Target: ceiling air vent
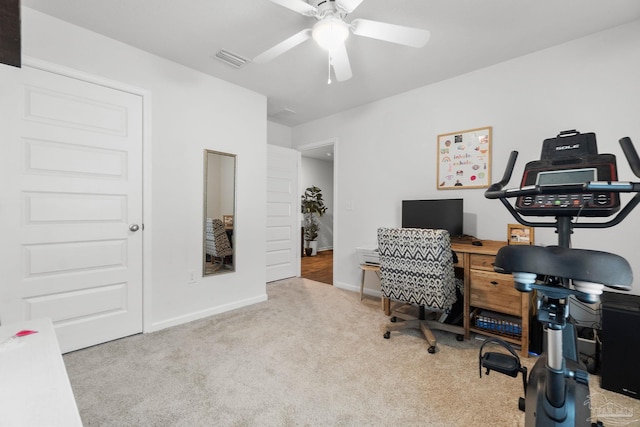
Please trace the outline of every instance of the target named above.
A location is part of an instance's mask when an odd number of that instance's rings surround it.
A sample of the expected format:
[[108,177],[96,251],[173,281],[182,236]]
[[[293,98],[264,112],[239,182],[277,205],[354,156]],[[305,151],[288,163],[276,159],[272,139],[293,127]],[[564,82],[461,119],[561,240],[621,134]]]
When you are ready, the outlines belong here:
[[270,118],[281,118],[290,117],[296,114],[294,110],[287,108],[280,109],[275,111],[270,111],[268,107],[267,116]]
[[237,54],[228,51],[223,49],[216,53],[216,58],[225,63],[236,68],[240,68],[244,66],[249,60]]

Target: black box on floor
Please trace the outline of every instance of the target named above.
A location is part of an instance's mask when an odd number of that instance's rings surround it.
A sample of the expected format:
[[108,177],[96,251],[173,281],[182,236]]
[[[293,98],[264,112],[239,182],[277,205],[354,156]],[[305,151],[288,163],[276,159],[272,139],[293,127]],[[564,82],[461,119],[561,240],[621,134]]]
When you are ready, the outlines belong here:
[[530,320],[530,330],[529,335],[530,339],[529,348],[530,353],[535,353],[533,354],[540,355],[544,350],[544,332],[542,324],[539,321],[535,315]]
[[640,296],[620,293],[606,292],[601,296],[602,314],[602,347],[601,388],[617,392],[640,400],[640,370],[637,365],[640,354]]

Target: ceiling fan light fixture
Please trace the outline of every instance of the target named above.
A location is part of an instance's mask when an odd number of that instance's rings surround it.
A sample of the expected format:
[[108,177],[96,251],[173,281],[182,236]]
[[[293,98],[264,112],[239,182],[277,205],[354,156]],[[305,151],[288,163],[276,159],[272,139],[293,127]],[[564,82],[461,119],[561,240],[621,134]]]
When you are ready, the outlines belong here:
[[340,19],[332,18],[326,18],[316,23],[313,28],[312,33],[313,39],[323,48],[330,51],[342,46],[344,42],[349,36],[349,28],[347,24]]

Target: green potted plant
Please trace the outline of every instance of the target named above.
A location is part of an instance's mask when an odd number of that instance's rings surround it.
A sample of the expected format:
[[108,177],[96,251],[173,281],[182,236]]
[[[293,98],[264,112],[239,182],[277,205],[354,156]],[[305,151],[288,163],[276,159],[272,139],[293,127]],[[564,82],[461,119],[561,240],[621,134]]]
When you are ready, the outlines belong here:
[[303,215],[303,221],[305,248],[305,253],[308,255],[316,255],[317,251],[317,240],[319,228],[319,224],[318,217],[323,216],[327,209],[324,203],[321,189],[315,186],[312,186],[307,188],[301,198],[301,211]]

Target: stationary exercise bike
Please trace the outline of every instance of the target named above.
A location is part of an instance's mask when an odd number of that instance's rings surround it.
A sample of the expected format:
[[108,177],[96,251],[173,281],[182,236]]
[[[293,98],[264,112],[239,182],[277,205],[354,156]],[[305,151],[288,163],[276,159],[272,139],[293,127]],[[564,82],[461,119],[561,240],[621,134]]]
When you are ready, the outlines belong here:
[[[504,247],[497,253],[494,270],[513,274],[516,289],[522,292],[537,292],[537,318],[546,330],[547,348],[534,365],[527,380],[527,371],[510,345],[499,339],[488,340],[480,349],[479,362],[480,376],[484,367],[487,374],[492,370],[514,377],[522,373],[525,397],[519,399],[519,408],[525,412],[525,426],[590,426],[603,425],[599,422],[592,423],[588,400],[589,394],[588,373],[582,369],[578,355],[575,327],[569,320],[568,298],[572,295],[584,303],[597,303],[604,287],[625,291],[631,290],[632,272],[629,263],[622,257],[606,252],[571,248],[570,236],[575,228],[608,228],[619,224],[640,202],[640,182],[619,182],[614,154],[598,154],[594,133],[582,134],[576,131],[566,131],[544,141],[540,160],[527,163],[520,187],[515,189],[504,189],[511,177],[518,153],[512,152],[502,180],[492,185],[485,193],[486,198],[500,200],[516,220],[524,226],[555,228],[558,235],[558,246],[545,246],[513,245]],[[620,140],[621,147],[634,174],[640,178],[640,159],[630,139],[626,137]],[[522,216],[555,217],[553,222],[529,222]],[[620,211],[620,193],[636,193]],[[507,348],[511,354],[484,350],[496,344]],[[612,219],[599,222],[593,220],[585,221],[582,217],[608,217],[618,213]],[[508,198],[517,198],[513,206]]]

